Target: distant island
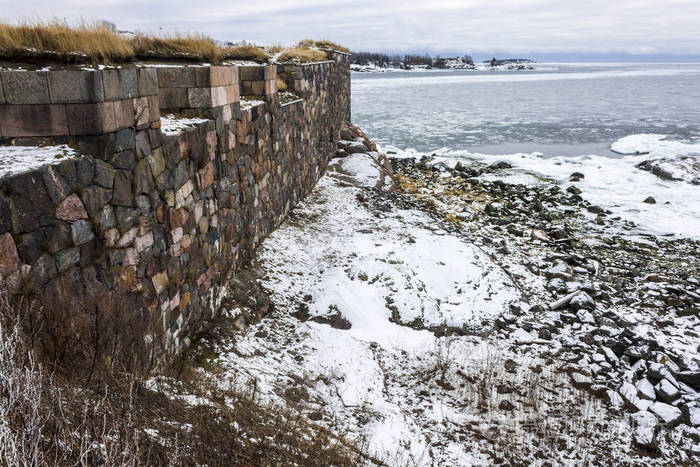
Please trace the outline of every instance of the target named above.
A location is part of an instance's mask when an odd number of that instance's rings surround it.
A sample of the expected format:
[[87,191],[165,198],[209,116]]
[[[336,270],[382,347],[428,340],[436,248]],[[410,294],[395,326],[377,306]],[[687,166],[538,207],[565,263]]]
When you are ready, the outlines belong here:
[[467,55],[451,57],[433,57],[429,55],[406,54],[402,55],[396,54],[391,55],[383,53],[367,52],[352,52],[351,61],[351,70],[358,72],[379,72],[438,69],[443,70],[531,70],[535,69],[529,64],[535,61],[530,59],[516,58],[498,59],[494,57],[490,60],[486,60],[479,64],[475,64],[471,56]]

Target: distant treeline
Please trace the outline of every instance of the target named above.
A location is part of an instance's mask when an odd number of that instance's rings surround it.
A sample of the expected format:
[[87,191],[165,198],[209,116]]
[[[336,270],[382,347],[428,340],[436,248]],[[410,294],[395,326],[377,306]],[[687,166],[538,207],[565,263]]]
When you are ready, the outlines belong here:
[[[427,54],[422,55],[412,54],[403,54],[405,55],[396,54],[388,55],[390,54],[367,52],[352,52],[351,60],[353,64],[364,65],[374,64],[380,66],[386,66],[401,63],[405,65],[418,65],[433,66],[436,61],[440,61],[445,59],[438,57],[432,57]],[[468,63],[473,63],[472,58],[466,55],[462,57]]]

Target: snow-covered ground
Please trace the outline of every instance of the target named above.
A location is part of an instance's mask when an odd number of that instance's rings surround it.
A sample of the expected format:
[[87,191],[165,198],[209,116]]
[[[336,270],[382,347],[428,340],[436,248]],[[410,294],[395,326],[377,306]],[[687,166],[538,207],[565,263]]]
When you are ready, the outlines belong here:
[[310,418],[343,433],[390,465],[484,465],[501,461],[530,463],[579,464],[590,462],[649,463],[689,459],[687,454],[671,451],[689,431],[669,431],[658,439],[664,453],[655,460],[638,451],[632,440],[638,430],[655,431],[655,419],[635,430],[633,419],[621,412],[621,398],[615,390],[601,399],[590,394],[591,378],[583,369],[595,364],[588,352],[578,353],[579,338],[594,329],[583,312],[584,323],[566,327],[558,338],[544,337],[517,316],[529,307],[524,301],[522,285],[527,284],[528,292],[544,293],[544,281],[513,262],[495,261],[492,255],[420,210],[384,200],[382,191],[370,190],[382,178],[373,155],[355,154],[333,161],[313,192],[259,248],[255,264],[262,272],[260,283],[269,293],[275,310],[237,339],[220,344],[215,362],[226,375],[253,386],[267,399],[294,404]]
[[167,116],[161,117],[161,130],[163,134],[170,135],[175,135],[187,128],[190,128],[207,121],[207,119],[201,118],[192,118],[180,117],[173,114],[168,114]]
[[69,158],[78,156],[77,152],[66,145],[59,145],[55,146],[0,146],[0,177],[29,171],[43,165],[52,163]]
[[[574,184],[582,190],[581,197],[636,223],[647,231],[655,234],[683,236],[700,239],[700,186],[691,182],[700,179],[700,145],[667,139],[662,135],[642,134],[625,137],[610,145],[612,150],[622,155],[618,158],[593,154],[589,155],[545,157],[540,153],[486,154],[446,149],[435,151],[439,160],[451,166],[464,159],[475,159],[489,163],[505,161],[517,168],[550,178],[562,184],[563,189]],[[648,170],[640,170],[638,166],[648,160],[658,161],[675,178],[689,182],[683,183],[658,176]],[[422,157],[421,153],[410,150],[405,151],[387,145],[381,149],[395,153],[397,157]],[[573,172],[583,173],[586,177],[574,182],[568,180]],[[650,196],[657,202],[653,204],[643,202]]]

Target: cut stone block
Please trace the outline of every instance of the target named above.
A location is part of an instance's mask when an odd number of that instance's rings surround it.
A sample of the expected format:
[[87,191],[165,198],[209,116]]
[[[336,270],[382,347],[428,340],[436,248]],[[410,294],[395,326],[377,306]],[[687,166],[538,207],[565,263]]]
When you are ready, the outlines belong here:
[[0,105],[0,134],[5,137],[48,136],[52,136],[69,135],[69,128],[67,122],[66,106],[62,104],[24,105],[8,105]]
[[152,122],[160,122],[160,104],[158,96],[154,95],[154,96],[148,96],[149,119]]
[[137,68],[138,78],[138,92],[139,96],[152,96],[158,94],[158,74],[156,68]]
[[98,103],[104,101],[104,89],[102,81],[102,74],[98,71],[86,71],[88,70],[74,71],[65,70],[61,71],[49,71],[48,76],[49,92],[52,103]]
[[242,66],[238,68],[239,70],[239,76],[241,81],[250,81],[265,80],[265,66]]
[[240,101],[240,94],[239,89],[240,89],[238,84],[234,84],[225,87],[226,99],[227,103],[234,103]]
[[268,80],[266,81],[265,82],[265,95],[271,95],[277,93],[277,81],[275,80]]
[[212,98],[212,107],[217,107],[225,105],[231,103],[227,99],[226,87],[222,86],[211,88]]
[[276,65],[268,65],[264,67],[264,80],[268,81],[269,80],[276,80],[277,78],[277,70]]
[[50,104],[47,76],[47,72],[11,71],[2,71],[0,75],[4,92],[5,98],[8,104]]
[[157,69],[158,77],[158,82],[159,88],[191,88],[196,86],[195,77],[195,67],[164,67]]
[[137,127],[147,126],[150,122],[150,115],[148,103],[149,103],[149,97],[140,97],[133,100],[134,104],[135,112],[135,123]]
[[188,99],[189,107],[194,108],[212,108],[212,88],[191,88],[186,91],[188,91]]
[[139,96],[138,77],[136,68],[121,68],[119,72],[121,87],[121,91],[122,99],[129,99],[134,98]]
[[159,88],[159,107],[167,111],[187,108],[189,104],[188,97],[188,90],[184,88]]
[[196,87],[212,87],[225,86],[237,83],[236,67],[232,66],[211,66],[196,68]]
[[66,104],[66,111],[69,130],[71,135],[96,135],[113,132],[117,130],[117,126],[114,106],[114,102],[101,102],[103,103],[85,104]]
[[105,100],[110,101],[118,100],[124,98],[121,86],[119,70],[117,69],[106,69],[101,71],[103,84]]
[[136,120],[135,115],[134,103],[135,99],[126,99],[117,101],[113,103],[117,129],[126,128],[134,125]]

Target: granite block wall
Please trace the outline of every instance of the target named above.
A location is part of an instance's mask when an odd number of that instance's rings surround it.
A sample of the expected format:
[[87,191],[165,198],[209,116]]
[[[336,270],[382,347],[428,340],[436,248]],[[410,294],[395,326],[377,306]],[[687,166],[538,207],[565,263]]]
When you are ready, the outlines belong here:
[[[202,322],[213,317],[227,292],[226,284],[252,256],[257,245],[280,224],[291,209],[312,190],[335,151],[342,124],[350,119],[349,56],[338,52],[330,62],[291,67],[278,65],[289,87],[297,90],[302,99],[283,106],[270,92],[265,103],[251,106],[239,100],[239,87],[266,96],[266,83],[278,80],[276,67],[176,67],[135,69],[129,73],[119,71],[66,74],[5,72],[1,75],[4,103],[0,105],[0,118],[14,120],[21,131],[7,130],[3,143],[21,144],[27,135],[69,143],[81,154],[15,175],[0,178],[0,277],[14,293],[32,294],[44,305],[45,331],[42,338],[47,350],[57,352],[62,339],[69,339],[117,360],[121,351],[138,352],[140,366],[151,367],[167,362],[187,346]],[[159,110],[197,109],[208,120],[172,135],[160,130]],[[82,105],[82,116],[69,117],[69,105]],[[127,117],[117,118],[117,107],[126,101]],[[36,105],[60,113],[49,118]],[[81,83],[74,90],[65,80]],[[138,107],[149,116],[139,119]],[[55,117],[60,125],[45,121]]]

